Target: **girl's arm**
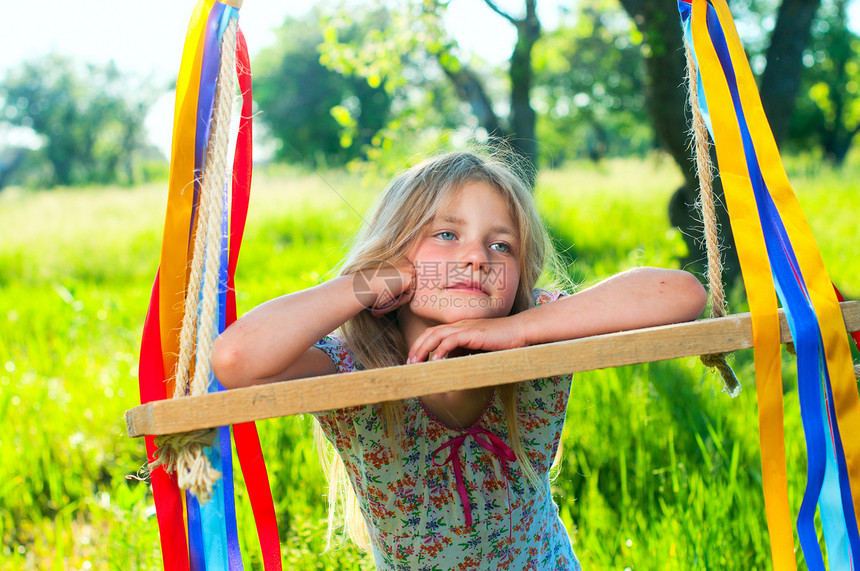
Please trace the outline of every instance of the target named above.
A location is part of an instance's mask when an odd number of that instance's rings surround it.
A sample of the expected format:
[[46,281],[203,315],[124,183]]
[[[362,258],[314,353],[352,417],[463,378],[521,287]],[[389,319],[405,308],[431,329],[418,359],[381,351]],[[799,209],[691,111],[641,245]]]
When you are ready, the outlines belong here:
[[616,275],[578,293],[564,297],[550,304],[545,304],[512,317],[519,317],[518,323],[523,329],[525,344],[530,345],[694,320],[699,317],[707,302],[707,295],[702,285],[692,274],[684,271],[655,268],[636,268]]
[[364,272],[339,277],[317,286],[271,300],[253,309],[228,327],[215,341],[212,363],[214,374],[225,387],[230,388],[336,373],[335,365],[323,351],[312,347],[315,343],[367,307],[374,307],[374,313],[385,312],[406,302],[415,275],[410,267],[405,269]]
[[700,315],[706,304],[706,291],[693,275],[683,271],[654,268],[638,268],[618,274],[584,290],[550,303],[511,316],[493,319],[464,320],[456,323],[429,328],[419,337],[410,349],[409,362],[418,362],[428,359],[431,354],[433,359],[442,358],[457,347],[475,350],[492,351],[693,320]]

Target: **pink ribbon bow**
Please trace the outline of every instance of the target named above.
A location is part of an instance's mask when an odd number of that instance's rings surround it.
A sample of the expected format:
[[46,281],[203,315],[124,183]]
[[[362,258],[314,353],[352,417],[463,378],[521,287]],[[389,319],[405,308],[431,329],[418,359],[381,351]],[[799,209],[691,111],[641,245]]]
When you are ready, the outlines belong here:
[[[464,482],[463,474],[459,451],[466,439],[471,435],[476,443],[488,451],[496,457],[500,464],[506,480],[506,494],[508,495],[509,519],[511,519],[508,483],[509,479],[507,464],[515,460],[516,456],[510,447],[500,438],[485,428],[474,426],[462,434],[437,448],[433,453],[433,464],[440,467],[452,462],[459,495],[463,506],[467,526],[473,525],[470,504]],[[436,456],[446,448],[451,449],[447,458],[441,463],[437,463]]]

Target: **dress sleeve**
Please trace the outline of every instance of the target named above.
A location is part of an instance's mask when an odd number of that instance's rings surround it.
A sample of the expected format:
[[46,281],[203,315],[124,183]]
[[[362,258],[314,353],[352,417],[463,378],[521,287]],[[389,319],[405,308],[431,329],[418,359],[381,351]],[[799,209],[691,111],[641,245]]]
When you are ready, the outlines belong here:
[[537,306],[555,301],[562,297],[567,295],[566,291],[558,290],[551,291],[537,288],[533,289],[533,299],[536,307]]
[[[367,422],[366,417],[373,415],[377,407],[373,405],[364,405],[326,411],[312,414],[320,423],[325,436],[335,447],[339,451],[348,450],[354,446],[357,438],[357,427]],[[362,369],[343,339],[336,335],[328,335],[313,345],[326,353],[335,365],[337,373],[347,373]]]
[[342,339],[335,335],[327,335],[313,345],[315,347],[321,349],[328,355],[335,365],[337,373],[345,373],[354,371],[359,368],[356,364],[356,360]]

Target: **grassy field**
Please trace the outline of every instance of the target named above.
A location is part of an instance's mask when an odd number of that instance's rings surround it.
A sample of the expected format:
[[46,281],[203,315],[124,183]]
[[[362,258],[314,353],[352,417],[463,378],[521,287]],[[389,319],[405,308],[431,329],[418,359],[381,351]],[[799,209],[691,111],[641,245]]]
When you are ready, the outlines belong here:
[[[0,560],[4,569],[158,569],[161,563],[152,499],[147,483],[133,477],[146,459],[142,440],[126,439],[123,412],[138,403],[137,358],[142,324],[157,263],[166,192],[162,184],[131,189],[69,189],[40,192],[5,191],[0,197],[0,413],[4,429],[0,434]],[[553,489],[583,565],[589,569],[768,569],[771,561],[763,508],[754,381],[749,352],[740,352],[733,361],[745,390],[734,400],[720,393],[720,384],[694,358],[583,374],[576,378],[564,434],[564,462]],[[654,159],[578,166],[542,174],[538,197],[550,228],[573,263],[570,276],[578,283],[587,284],[636,264],[675,267],[684,242],[666,223],[666,203],[679,178],[669,163]],[[320,282],[336,264],[374,194],[353,175],[285,173],[256,176],[248,225],[236,279],[240,314],[269,298]],[[292,417],[259,423],[282,535],[286,569],[370,569],[369,561],[349,546],[323,554],[324,483],[310,437],[310,418]],[[793,179],[833,278],[849,297],[860,297],[860,272],[855,245],[860,242],[858,168],[835,172],[796,161]],[[796,512],[805,484],[804,447],[790,358],[786,359],[785,400],[791,505]],[[253,521],[240,483],[240,534],[248,569],[261,567]],[[737,294],[733,311],[744,310]]]

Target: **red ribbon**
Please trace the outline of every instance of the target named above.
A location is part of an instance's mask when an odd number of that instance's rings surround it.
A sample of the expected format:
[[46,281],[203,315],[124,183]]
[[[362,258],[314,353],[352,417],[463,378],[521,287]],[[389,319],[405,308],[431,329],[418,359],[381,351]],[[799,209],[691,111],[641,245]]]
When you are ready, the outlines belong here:
[[[854,341],[856,347],[860,350],[860,331],[856,331],[854,332],[850,332],[850,335]],[[844,302],[845,298],[844,297],[834,283],[833,287],[835,291],[837,298],[839,302]]]
[[[157,519],[160,532],[163,564],[165,571],[187,571],[190,567],[183,515],[182,495],[174,477],[167,474],[162,466],[150,473]],[[159,273],[155,278],[149,310],[144,324],[139,367],[139,383],[141,404],[166,398],[165,377],[162,358],[159,311]],[[153,461],[156,448],[153,436],[146,436],[145,441],[149,463]]]
[[[515,460],[516,456],[509,446],[497,436],[485,428],[474,426],[469,430],[437,448],[433,453],[433,465],[438,466],[443,466],[448,463],[452,463],[459,495],[462,503],[467,527],[473,523],[468,495],[465,487],[461,462],[459,455],[459,450],[470,435],[477,444],[491,453],[499,461],[506,480],[506,492],[508,499],[509,521],[512,519],[508,483],[510,479],[508,472],[507,464]],[[446,448],[450,448],[449,456],[440,464],[436,460],[436,456]],[[509,526],[512,531],[512,520]]]
[[[236,68],[240,90],[243,100],[239,129],[234,157],[229,267],[228,276],[226,325],[231,324],[236,318],[234,275],[247,214],[252,171],[252,89],[249,59],[246,42],[241,30],[237,30]],[[276,514],[262,451],[255,424],[250,422],[233,425],[233,433],[237,452],[256,525],[265,569],[269,571],[280,571],[282,567]]]

